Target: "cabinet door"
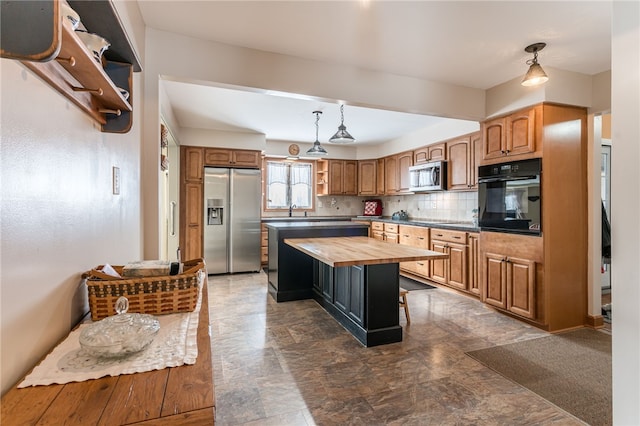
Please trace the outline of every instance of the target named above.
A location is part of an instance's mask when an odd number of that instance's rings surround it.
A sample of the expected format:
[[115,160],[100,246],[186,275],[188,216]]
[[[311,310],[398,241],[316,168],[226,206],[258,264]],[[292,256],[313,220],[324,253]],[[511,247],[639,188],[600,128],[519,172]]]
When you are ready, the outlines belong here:
[[469,249],[468,258],[468,288],[469,292],[476,295],[480,296],[479,269],[479,234],[475,233],[468,233],[468,240]]
[[507,263],[507,309],[514,313],[531,319],[535,318],[535,276],[536,264],[532,260],[513,258],[508,258]]
[[322,294],[325,299],[333,304],[333,293],[334,289],[333,276],[333,268],[325,263],[320,262],[319,269],[319,280],[322,286]]
[[427,146],[428,154],[428,161],[434,161],[441,160],[443,161],[447,159],[446,154],[446,143],[440,143]]
[[477,132],[470,135],[470,139],[469,174],[470,178],[469,185],[469,189],[477,189],[478,181],[477,183],[478,175],[478,167],[482,159],[482,136],[480,132]]
[[392,156],[388,157],[385,157],[385,194],[395,194],[398,190],[397,173],[397,160],[396,156]]
[[259,168],[260,158],[260,151],[244,150],[233,150],[231,162],[234,167]]
[[447,154],[448,158],[447,171],[447,190],[469,190],[471,178],[470,173],[470,139],[468,136],[463,138],[458,139],[447,142]]
[[349,265],[344,267],[338,267],[334,268],[334,305],[339,309],[346,313],[347,313],[349,308],[350,280],[350,269]]
[[365,311],[364,288],[364,266],[351,266],[349,269],[350,274],[349,289],[349,297],[347,315],[357,323],[364,326],[365,320]]
[[484,263],[484,288],[482,293],[483,301],[488,304],[505,309],[507,308],[506,295],[506,265],[505,256],[499,254],[489,253],[485,253],[483,261]]
[[204,171],[203,148],[184,146],[181,149],[181,172],[183,177],[182,182],[190,181],[195,181],[202,182]]
[[484,122],[481,127],[483,140],[483,159],[487,160],[495,158],[500,158],[504,155],[506,147],[506,139],[505,118],[498,118]]
[[343,162],[339,160],[329,160],[329,195],[342,195],[344,190],[343,189]]
[[186,233],[185,238],[181,245],[183,252],[184,259],[193,259],[202,257],[202,236],[204,215],[203,206],[203,183],[185,183],[184,200],[184,204],[181,204],[181,218],[184,218],[184,225],[182,228]]
[[417,165],[423,163],[425,163],[429,161],[429,151],[428,147],[424,147],[417,150],[414,150],[414,164]]
[[449,254],[448,269],[447,273],[448,277],[447,285],[462,290],[467,290],[467,248],[465,244],[448,243],[448,252]]
[[536,125],[536,107],[530,109],[514,113],[506,118],[507,133],[506,138],[506,155],[515,155],[532,153],[536,151],[535,131]]
[[377,160],[376,181],[376,187],[377,185],[376,191],[377,195],[381,195],[385,194],[385,160],[386,159],[382,158]]
[[232,150],[228,149],[210,148],[205,148],[205,164],[208,166],[228,166],[232,164]]
[[398,186],[398,191],[403,192],[408,192],[410,187],[410,180],[409,169],[413,164],[413,151],[407,152],[399,154],[398,153],[397,160],[398,176],[397,180]]
[[357,161],[348,160],[343,162],[343,195],[357,195],[358,187],[358,168]]
[[[448,280],[448,259],[439,259],[430,261],[430,278],[434,281],[438,282],[442,284],[446,284]],[[430,249],[437,252],[444,253],[448,253],[447,244],[446,242],[436,240],[432,240],[430,245]]]
[[[400,229],[398,237],[398,243],[402,245],[415,246],[414,239],[412,232],[412,227],[406,226],[400,226]],[[416,272],[416,261],[411,261],[409,262],[401,262],[399,265],[400,269],[412,273]]]
[[378,161],[376,160],[363,160],[358,162],[358,195],[367,196],[377,195],[377,178],[376,173]]

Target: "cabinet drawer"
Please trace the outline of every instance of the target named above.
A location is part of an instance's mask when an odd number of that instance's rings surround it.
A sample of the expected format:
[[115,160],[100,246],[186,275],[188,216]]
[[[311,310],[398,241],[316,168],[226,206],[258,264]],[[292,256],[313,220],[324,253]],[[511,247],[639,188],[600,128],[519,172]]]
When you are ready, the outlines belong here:
[[383,231],[384,229],[384,223],[382,222],[371,222],[371,229],[374,231]]
[[435,240],[465,244],[467,243],[467,233],[462,231],[458,231],[439,229],[431,229],[431,239]]
[[398,233],[398,224],[390,223],[384,223],[384,230],[385,232]]

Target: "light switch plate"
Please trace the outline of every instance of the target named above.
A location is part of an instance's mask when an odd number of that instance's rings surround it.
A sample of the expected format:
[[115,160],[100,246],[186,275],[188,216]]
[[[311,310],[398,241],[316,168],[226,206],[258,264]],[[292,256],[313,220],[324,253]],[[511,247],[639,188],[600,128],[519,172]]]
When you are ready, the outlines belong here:
[[120,193],[120,171],[119,167],[113,166],[112,169],[112,191],[114,195],[119,195]]

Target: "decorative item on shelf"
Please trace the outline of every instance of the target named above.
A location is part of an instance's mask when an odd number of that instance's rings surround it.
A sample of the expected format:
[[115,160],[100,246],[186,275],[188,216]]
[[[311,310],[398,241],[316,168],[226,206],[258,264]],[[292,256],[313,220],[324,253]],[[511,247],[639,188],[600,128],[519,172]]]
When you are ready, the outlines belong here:
[[161,124],[161,147],[164,148],[168,147],[168,131],[167,127],[163,124]]
[[312,147],[308,150],[306,152],[307,155],[316,156],[323,156],[329,154],[321,145],[318,139],[319,125],[319,117],[322,112],[317,110],[312,113],[316,115],[315,125],[316,127],[316,138],[314,143]]
[[93,33],[85,32],[87,31],[76,30],[75,32],[82,41],[86,46],[89,52],[93,53],[94,57],[98,63],[102,63],[102,56],[105,51],[111,46],[110,42],[98,35]]
[[546,45],[546,43],[540,42],[529,45],[525,48],[525,52],[534,54],[534,58],[527,61],[526,60],[526,64],[530,66],[528,70],[521,83],[521,85],[526,86],[533,86],[545,83],[548,79],[548,77],[542,68],[539,64],[537,59],[539,51],[543,49]]
[[340,108],[341,118],[341,124],[339,125],[338,130],[329,140],[330,143],[338,144],[342,144],[355,143],[355,139],[349,133],[346,129],[346,127],[344,124],[344,104],[341,104]]
[[161,155],[161,170],[164,171],[168,170],[169,166],[169,160],[166,155]]

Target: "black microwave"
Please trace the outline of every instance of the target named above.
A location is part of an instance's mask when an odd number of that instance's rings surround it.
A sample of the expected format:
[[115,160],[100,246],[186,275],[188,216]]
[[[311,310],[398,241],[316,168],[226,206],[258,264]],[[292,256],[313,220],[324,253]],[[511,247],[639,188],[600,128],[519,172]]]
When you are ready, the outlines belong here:
[[478,224],[481,230],[537,235],[542,235],[542,197],[541,190],[542,164],[540,158],[482,166],[478,170]]

